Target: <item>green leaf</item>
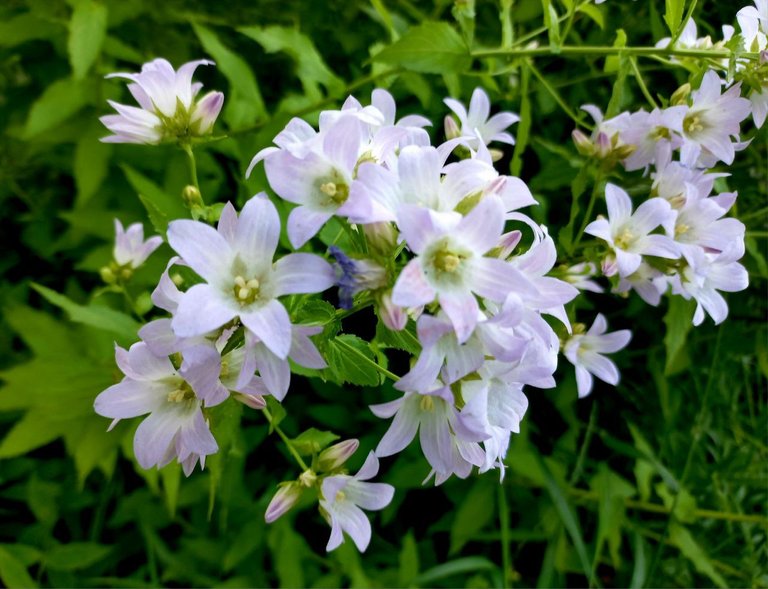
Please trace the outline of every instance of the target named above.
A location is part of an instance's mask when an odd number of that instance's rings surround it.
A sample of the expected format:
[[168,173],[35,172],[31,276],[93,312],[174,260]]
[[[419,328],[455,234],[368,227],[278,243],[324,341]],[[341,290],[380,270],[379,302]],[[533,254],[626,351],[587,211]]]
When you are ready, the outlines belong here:
[[407,587],[412,586],[414,579],[418,576],[420,568],[418,546],[414,538],[413,532],[409,530],[403,539],[403,544],[399,555],[398,586],[403,587]]
[[326,360],[329,366],[327,370],[338,382],[366,386],[375,386],[380,384],[379,372],[376,368],[377,364],[374,355],[367,342],[356,336],[348,334],[343,334],[329,341],[326,350]]
[[536,458],[543,476],[546,488],[565,528],[573,543],[575,548],[585,576],[589,579],[591,585],[594,576],[579,523],[574,510],[562,491],[560,486],[553,476],[551,471],[544,458],[537,454]]
[[55,40],[59,33],[63,33],[64,30],[59,23],[48,20],[28,12],[9,18],[6,13],[0,21],[0,47],[11,48],[31,40],[41,39],[49,41]]
[[67,430],[67,424],[63,422],[54,422],[41,412],[31,411],[15,423],[0,444],[0,458],[8,458],[24,454],[32,450],[45,445],[59,437]]
[[589,3],[580,3],[576,9],[577,12],[580,12],[585,14],[597,24],[601,29],[605,29],[605,22],[604,17],[602,12],[596,5]]
[[528,145],[532,120],[531,104],[529,92],[530,78],[531,73],[529,67],[523,66],[521,69],[521,77],[520,94],[521,98],[520,115],[520,121],[517,129],[516,142],[510,166],[511,176],[519,176],[522,169],[522,158]]
[[559,49],[561,45],[561,35],[559,25],[559,17],[554,6],[552,4],[551,0],[542,0],[542,6],[544,18],[544,24],[547,29],[550,47],[554,53],[559,53]]
[[471,64],[471,58],[468,48],[459,34],[448,23],[427,21],[408,30],[398,41],[384,49],[374,56],[374,60],[404,67],[409,70],[425,73],[432,73],[443,74],[447,72],[463,73]]
[[112,145],[98,141],[98,136],[105,135],[100,128],[97,132],[90,132],[83,135],[77,143],[75,150],[74,166],[73,170],[77,189],[76,208],[84,207],[96,193],[106,178],[112,153]]
[[669,526],[669,541],[680,550],[685,557],[689,559],[699,573],[705,575],[719,587],[724,588],[729,587],[724,578],[716,571],[709,557],[686,528],[672,521]]
[[[608,73],[617,72],[619,69],[619,56],[608,56],[605,61],[604,72]],[[626,47],[627,37],[626,32],[622,29],[618,29],[616,33],[616,38],[612,47]]]
[[13,555],[4,547],[0,546],[0,579],[5,587],[12,589],[21,589],[36,588],[38,586],[28,573],[26,567]]
[[426,571],[413,579],[412,584],[416,586],[435,586],[435,582],[448,577],[483,571],[497,571],[498,567],[494,563],[483,557],[466,557],[444,563],[436,566]]
[[110,308],[92,305],[85,306],[77,304],[65,296],[39,284],[32,283],[32,287],[48,301],[66,311],[71,321],[83,324],[116,334],[127,340],[135,340],[140,325],[128,315]]
[[88,71],[100,53],[102,45],[106,36],[108,16],[106,6],[94,0],[80,0],[75,3],[74,10],[69,25],[68,52],[75,79],[81,79],[85,77]]
[[83,569],[88,567],[100,561],[106,557],[110,551],[111,547],[89,542],[72,542],[67,544],[55,546],[48,551],[44,557],[44,561],[47,566],[53,569],[68,571]]
[[181,465],[176,461],[165,466],[159,471],[162,482],[166,506],[171,517],[175,516],[177,507],[181,480],[181,476],[182,470]]
[[398,331],[389,330],[380,319],[377,324],[376,331],[375,340],[380,347],[397,349],[402,350],[417,356],[421,349],[421,345],[415,333],[415,328],[414,324],[409,322],[405,329]]
[[245,60],[221,42],[218,36],[210,29],[198,23],[193,23],[194,30],[206,52],[210,54],[216,62],[217,66],[230,83],[230,91],[225,102],[224,117],[229,126],[235,128],[253,125],[257,119],[266,117],[266,112],[263,100],[255,75]]
[[32,106],[26,121],[23,135],[24,139],[30,139],[61,124],[81,109],[88,103],[89,95],[89,87],[85,82],[67,78],[56,81],[49,85]]
[[450,531],[450,545],[449,554],[454,555],[460,551],[466,542],[470,540],[492,520],[495,513],[495,486],[491,486],[486,478],[480,478],[473,486],[458,506]]
[[269,526],[271,527],[268,538],[268,543],[272,557],[272,563],[281,588],[306,587],[302,563],[308,551],[307,545],[303,539],[292,527],[287,518],[283,518]]
[[666,11],[665,9],[664,19],[673,37],[676,36],[682,25],[683,14],[684,10],[685,0],[666,0],[665,3]]
[[639,532],[635,532],[633,536],[634,545],[633,556],[634,563],[632,577],[629,586],[632,589],[640,589],[645,586],[648,572],[648,564],[646,553],[647,550],[645,541],[642,537]]
[[680,356],[684,351],[687,336],[692,327],[692,319],[695,301],[687,300],[680,296],[669,297],[669,306],[663,320],[666,326],[666,331],[664,337],[664,343],[666,351],[666,357],[664,373],[667,377],[687,367],[679,362]]
[[168,194],[154,182],[142,174],[127,165],[123,165],[122,169],[128,181],[134,189],[147,210],[152,225],[158,232],[165,233],[168,221],[175,219],[186,217],[186,211],[180,196],[176,198]]
[[315,428],[310,428],[292,440],[294,448],[302,455],[310,455],[318,453],[340,437],[332,432],[319,430]]
[[20,304],[11,304],[2,311],[5,320],[31,350],[39,357],[55,357],[65,355],[72,352],[75,343],[73,339],[71,326],[55,319],[49,314]]
[[296,62],[296,74],[301,82],[306,95],[316,100],[323,96],[318,86],[323,85],[329,93],[338,94],[344,91],[345,83],[327,66],[312,40],[306,35],[295,29],[278,26],[254,27],[237,28],[238,32],[252,39],[261,45],[267,53],[285,52]]
[[590,487],[599,493],[598,522],[597,536],[595,550],[595,563],[599,560],[603,544],[607,541],[609,550],[614,568],[619,569],[621,562],[621,550],[622,532],[625,521],[626,511],[625,500],[635,495],[635,487],[601,463],[597,473],[590,482]]
[[673,515],[680,523],[692,523],[698,520],[696,514],[697,507],[697,502],[694,496],[684,488],[680,488],[676,494],[672,492],[666,484],[659,483],[654,487],[656,492],[662,499],[665,506],[669,509],[673,509]]
[[352,542],[346,541],[334,551],[334,556],[341,566],[341,568],[350,581],[350,587],[364,589],[372,587],[372,583],[365,573],[365,572],[359,552]]

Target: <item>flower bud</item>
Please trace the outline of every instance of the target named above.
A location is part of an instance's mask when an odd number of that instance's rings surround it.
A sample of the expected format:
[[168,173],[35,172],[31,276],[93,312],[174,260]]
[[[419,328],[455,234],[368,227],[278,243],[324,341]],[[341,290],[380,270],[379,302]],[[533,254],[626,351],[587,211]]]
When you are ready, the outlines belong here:
[[618,271],[618,267],[616,259],[614,255],[610,254],[601,262],[601,269],[603,273],[606,277],[610,277],[615,275]]
[[245,394],[241,393],[234,395],[235,399],[236,399],[245,405],[253,409],[260,410],[266,408],[266,403],[264,399],[261,395],[257,395]]
[[340,467],[349,458],[356,452],[360,442],[356,439],[349,439],[335,444],[327,448],[321,452],[318,458],[318,469],[322,471],[331,471]]
[[195,134],[202,135],[208,134],[211,130],[221,110],[224,99],[223,93],[214,91],[207,94],[195,105],[193,113],[190,120],[190,127]]
[[389,257],[397,243],[397,232],[392,223],[386,222],[370,223],[362,226],[365,237],[370,250],[376,253]]
[[504,156],[504,152],[502,150],[495,148],[491,148],[488,150],[490,155],[493,162],[496,162],[500,160]]
[[116,281],[116,277],[112,269],[108,266],[104,266],[98,271],[103,281],[107,284],[114,284]]
[[290,510],[297,502],[300,499],[302,492],[301,486],[295,482],[290,482],[281,484],[267,507],[265,514],[265,519],[266,523],[271,523],[275,521]]
[[691,87],[690,83],[686,83],[678,88],[672,95],[670,99],[670,106],[674,106],[683,105],[687,104],[688,97],[691,91]]
[[191,208],[195,206],[199,206],[203,205],[201,194],[198,188],[192,185],[188,185],[183,188],[182,194],[182,198],[184,203],[187,208]]
[[576,148],[581,155],[590,156],[594,154],[594,147],[590,138],[579,129],[575,129],[572,133],[572,138]]
[[378,314],[385,326],[392,331],[399,331],[405,328],[408,320],[408,316],[405,309],[393,304],[391,298],[391,290],[388,290],[379,296]]
[[459,127],[454,118],[450,115],[446,115],[444,122],[444,129],[447,140],[453,139],[461,136],[461,132]]
[[522,238],[522,232],[518,230],[513,230],[502,235],[499,240],[498,244],[488,253],[489,256],[498,258],[505,260],[510,256]]

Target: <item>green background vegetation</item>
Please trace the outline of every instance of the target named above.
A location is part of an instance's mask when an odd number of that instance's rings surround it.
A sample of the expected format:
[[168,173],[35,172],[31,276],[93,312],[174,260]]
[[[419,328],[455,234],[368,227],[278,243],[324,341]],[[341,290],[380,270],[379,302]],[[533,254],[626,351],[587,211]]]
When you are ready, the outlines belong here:
[[[570,364],[561,366],[557,390],[529,390],[530,408],[521,434],[513,439],[503,486],[494,473],[422,488],[428,467],[416,446],[382,463],[382,479],[398,487],[393,505],[373,516],[374,538],[368,552],[359,556],[349,541],[331,555],[323,551],[329,530],[312,505],[267,527],[262,516],[277,483],[299,474],[259,413],[229,403],[214,416],[214,427],[222,452],[187,480],[175,465],[145,473],[132,458],[131,442],[138,419],[105,433],[109,421],[92,413],[93,397],[120,377],[113,360],[113,343],[132,344],[139,324],[115,293],[103,292],[97,270],[110,260],[114,219],[143,222],[147,231],[185,213],[179,195],[189,179],[183,152],[175,148],[101,144],[108,98],[129,102],[123,83],[103,79],[111,71],[137,71],[142,63],[160,55],[177,65],[201,57],[213,58],[218,67],[199,69],[197,79],[227,95],[216,131],[230,136],[197,151],[202,190],[208,202],[243,201],[266,186],[261,168],[246,182],[243,172],[254,152],[267,145],[294,113],[315,121],[321,108],[337,108],[350,92],[365,103],[373,86],[386,87],[397,97],[400,115],[419,111],[435,121],[434,139],[440,140],[444,95],[467,100],[477,84],[489,90],[495,108],[523,113],[515,156],[499,162],[528,182],[541,205],[532,214],[556,232],[568,222],[573,181],[591,188],[594,172],[570,145],[573,122],[557,102],[637,109],[645,102],[628,64],[597,57],[471,60],[463,54],[425,55],[402,43],[379,61],[371,57],[426,20],[450,23],[426,30],[477,48],[498,46],[502,31],[497,2],[478,0],[474,13],[445,0],[281,1],[6,0],[0,8],[0,205],[2,218],[0,375],[0,579],[6,586],[468,586],[768,586],[765,511],[767,495],[766,384],[768,357],[766,338],[766,140],[763,132],[717,183],[718,191],[739,190],[736,215],[746,223],[750,290],[728,296],[732,316],[721,326],[690,329],[691,305],[677,299],[653,309],[638,299],[598,295],[581,301],[581,321],[605,311],[612,329],[632,328],[635,336],[628,350],[616,356],[623,376],[617,389],[597,383],[591,397],[578,402]],[[312,426],[362,440],[352,464],[354,470],[388,427],[369,412],[366,405],[395,397],[390,385],[377,386],[379,375],[353,362],[325,381],[295,376],[281,427],[293,436]],[[683,3],[612,0],[598,8],[573,1],[553,2],[547,20],[561,24],[541,32],[543,1],[518,0],[511,12],[516,39],[536,33],[541,43],[612,45],[621,26],[633,45],[650,45],[668,33],[662,15]],[[690,72],[646,58],[637,64],[652,93],[667,97]],[[131,283],[138,313],[150,317],[148,295],[162,270],[164,256],[156,253]],[[698,2],[700,32],[718,38],[720,23],[733,23],[738,4]],[[409,345],[379,337],[362,353],[395,364]],[[364,315],[334,325],[369,340],[375,335],[372,318]],[[642,199],[650,184],[637,173],[613,178]],[[321,304],[306,313],[327,313]]]

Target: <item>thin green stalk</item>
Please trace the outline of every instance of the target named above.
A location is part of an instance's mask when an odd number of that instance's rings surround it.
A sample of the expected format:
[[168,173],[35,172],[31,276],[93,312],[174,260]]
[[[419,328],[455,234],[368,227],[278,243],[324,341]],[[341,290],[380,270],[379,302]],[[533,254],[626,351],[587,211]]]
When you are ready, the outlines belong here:
[[[659,57],[686,57],[704,59],[720,59],[733,57],[734,52],[725,49],[721,50],[708,50],[704,49],[636,46],[624,47],[594,46],[563,46],[556,52],[547,46],[522,48],[518,47],[506,48],[488,49],[472,52],[472,57],[477,58],[506,56],[511,57],[564,56],[608,56],[617,55]],[[759,54],[751,52],[737,52],[735,57],[757,60]]]
[[584,463],[586,459],[586,455],[595,429],[597,414],[597,402],[593,400],[590,416],[588,423],[587,428],[577,460],[576,464],[568,482],[572,486],[576,484],[580,478]]
[[185,142],[180,145],[187,155],[190,172],[191,181],[193,186],[199,191],[200,189],[198,180],[197,171],[196,161],[193,150],[191,144]]
[[533,64],[529,62],[528,66],[533,74],[550,94],[564,112],[575,122],[580,125],[582,124],[581,119],[560,96],[559,94],[543,76]]
[[511,562],[510,558],[511,544],[509,524],[509,511],[506,494],[505,486],[501,483],[498,487],[499,515],[501,534],[501,542],[503,575],[503,587],[507,589],[512,587],[511,570]]
[[573,251],[579,244],[587,226],[591,221],[594,208],[603,178],[603,171],[598,167],[593,187],[587,207],[579,230],[575,237],[572,247]]
[[636,58],[632,57],[634,58],[630,58],[630,63],[632,67],[634,75],[643,94],[648,101],[652,108],[658,108],[658,105],[647,87],[638,66]]
[[265,407],[262,411],[269,423],[271,427],[278,435],[286,445],[289,451],[301,468],[303,472],[309,470],[309,468],[294,447],[290,439],[274,421],[273,417],[267,408]]
[[514,2],[514,0],[500,0],[500,18],[502,30],[502,35],[501,48],[511,48],[514,41],[514,32],[511,13]]

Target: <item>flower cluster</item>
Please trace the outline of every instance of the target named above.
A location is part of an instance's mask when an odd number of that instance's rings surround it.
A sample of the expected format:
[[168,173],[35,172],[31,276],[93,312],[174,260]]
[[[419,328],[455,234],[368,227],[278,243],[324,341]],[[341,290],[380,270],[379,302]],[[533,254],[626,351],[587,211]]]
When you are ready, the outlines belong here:
[[[740,125],[751,113],[750,101],[740,96],[741,83],[734,83],[723,93],[723,82],[717,73],[711,70],[705,73],[699,88],[687,96],[689,88],[679,90],[668,108],[622,114],[605,121],[596,106],[587,107],[594,114],[599,126],[592,141],[577,132],[575,138],[582,152],[590,145],[607,146],[602,156],[621,161],[627,171],[645,169],[653,180],[650,196],[634,210],[630,196],[619,186],[608,184],[605,190],[608,217],[595,220],[585,227],[585,232],[600,239],[607,247],[601,261],[603,274],[614,279],[614,292],[625,293],[633,290],[649,304],[658,305],[662,295],[668,291],[698,302],[692,323],[699,325],[708,313],[718,324],[728,315],[727,303],[718,291],[739,291],[749,286],[746,270],[737,262],[744,254],[745,226],[737,219],[725,217],[737,198],[736,192],[711,195],[716,178],[728,175],[709,171],[720,161],[731,165],[737,151],[747,145],[739,139]],[[599,147],[592,147],[591,155],[599,154]]]

